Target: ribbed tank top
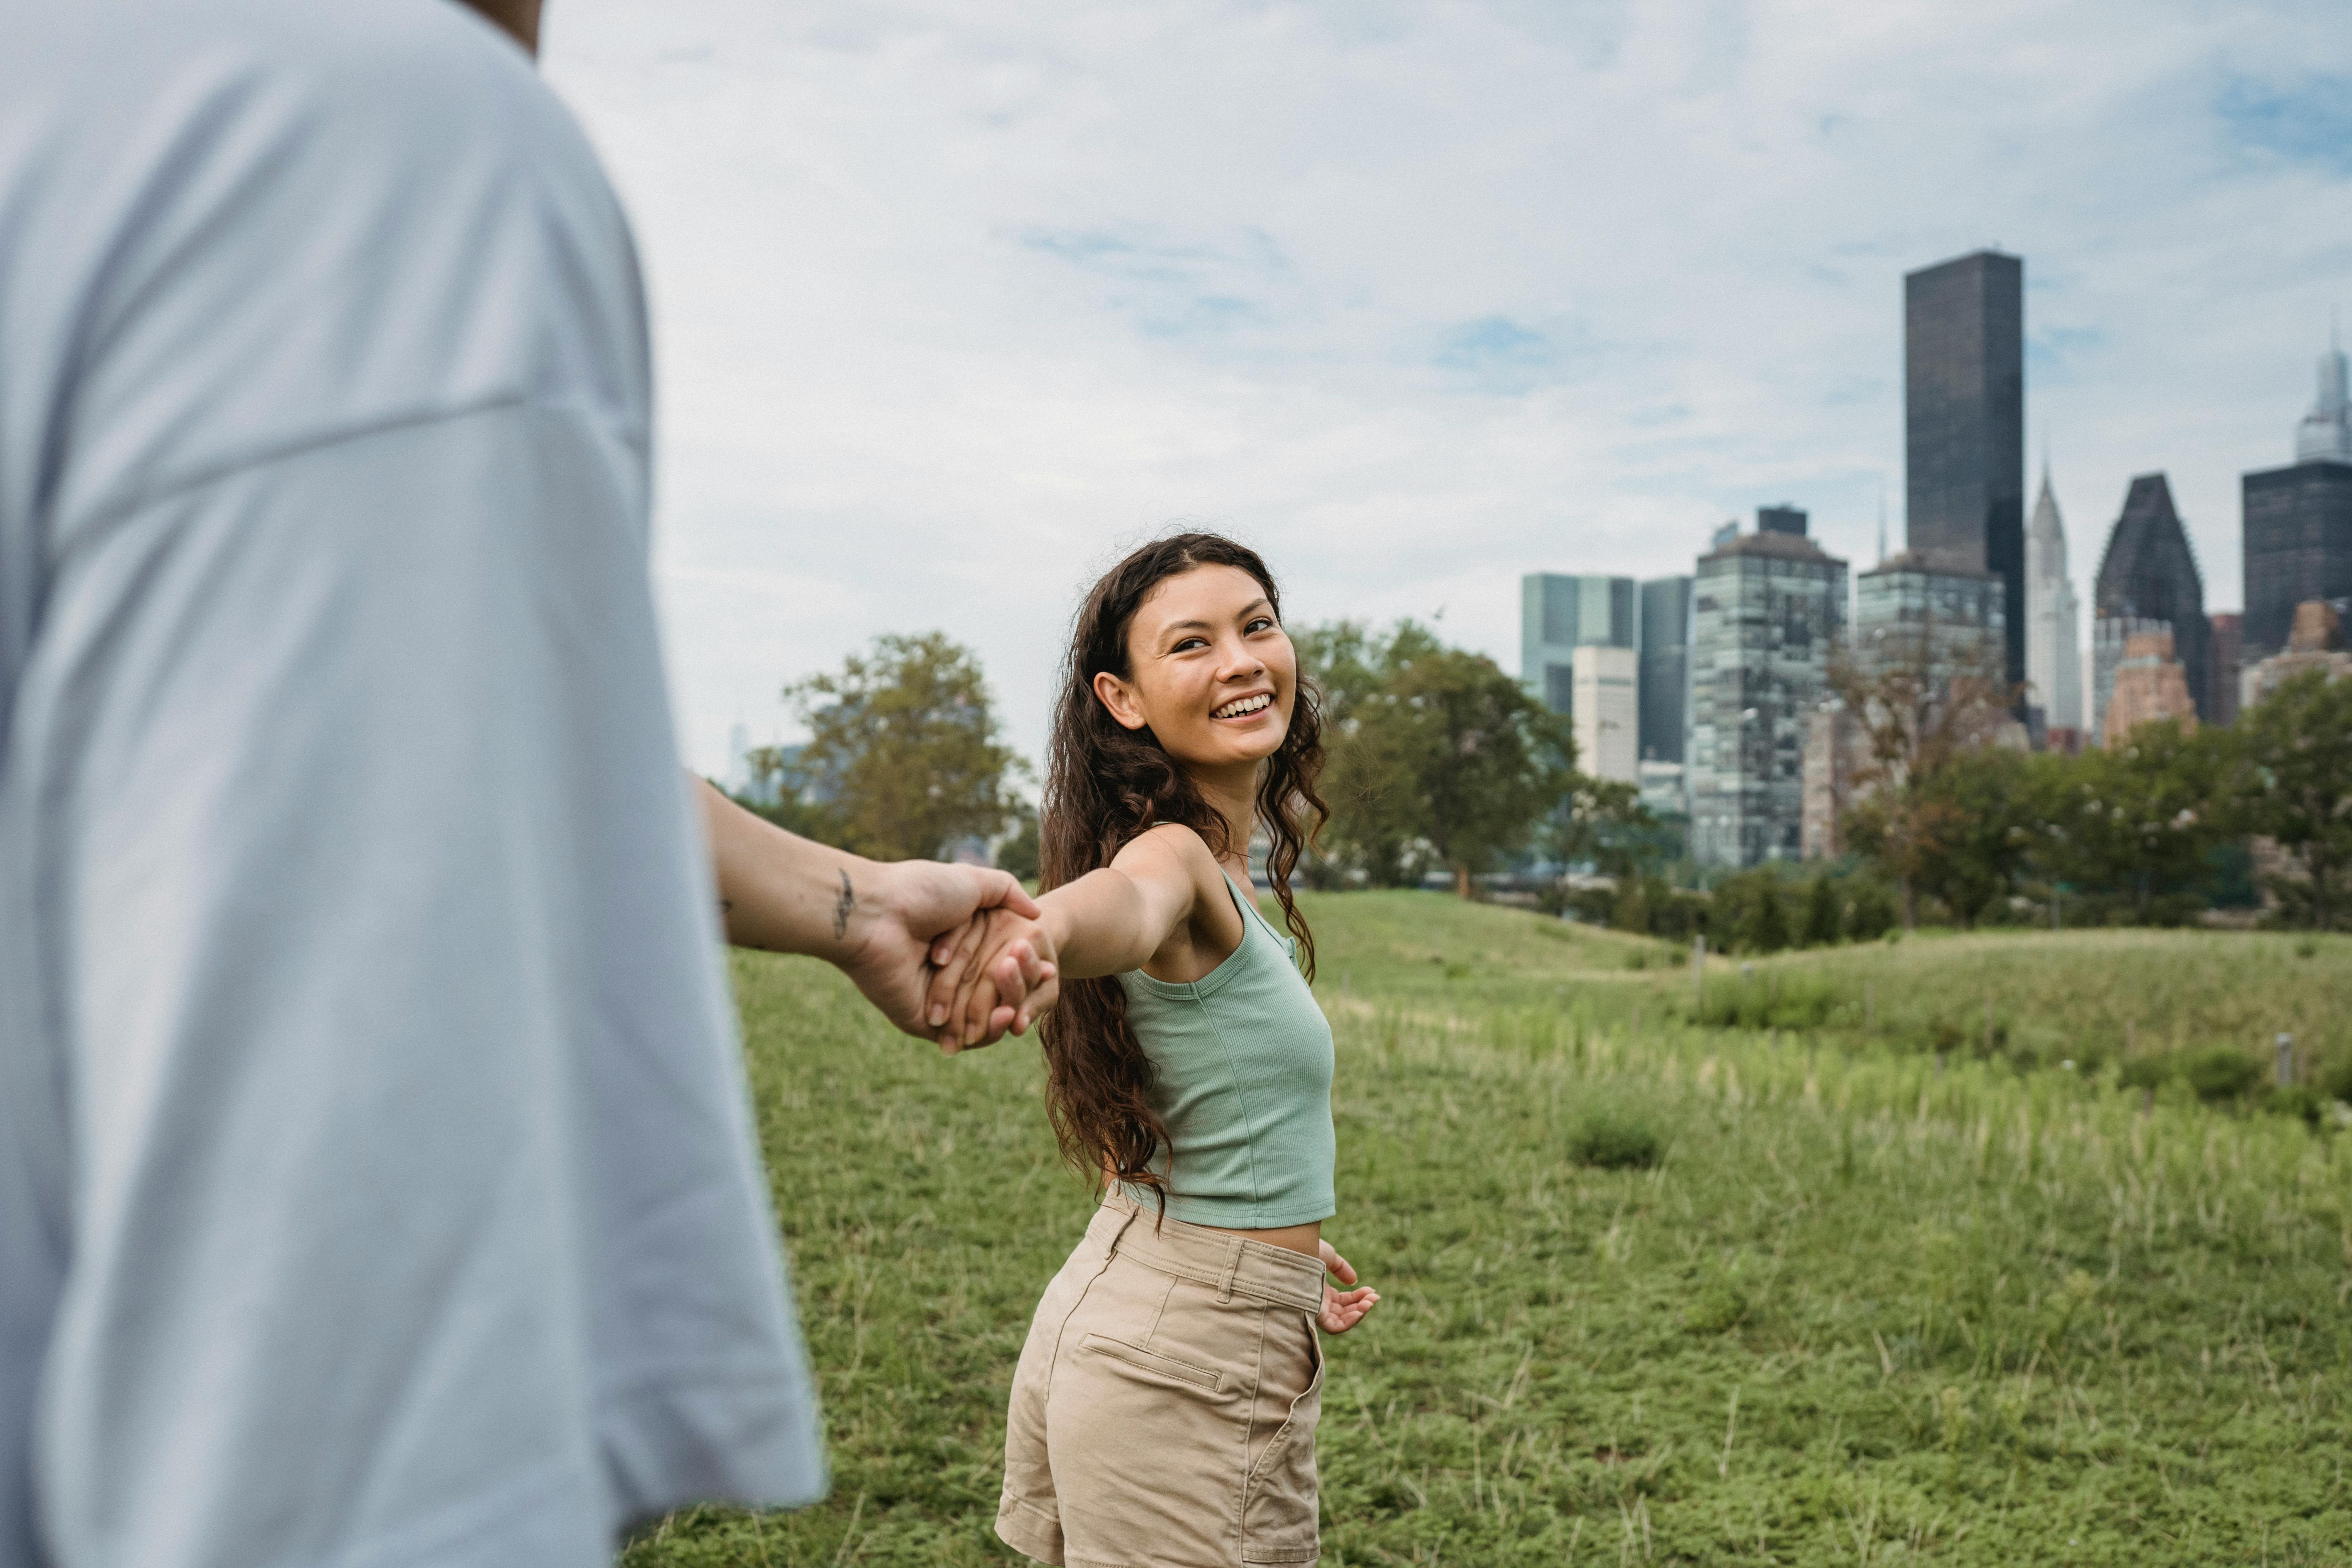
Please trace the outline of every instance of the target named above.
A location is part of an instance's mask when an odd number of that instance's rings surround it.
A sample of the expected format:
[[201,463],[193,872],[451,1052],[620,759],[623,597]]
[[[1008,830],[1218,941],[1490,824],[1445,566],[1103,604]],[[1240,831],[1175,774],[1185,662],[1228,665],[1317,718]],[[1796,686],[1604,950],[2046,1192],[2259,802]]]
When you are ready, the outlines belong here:
[[[1211,973],[1194,983],[1160,982],[1139,970],[1121,973],[1129,1026],[1153,1065],[1152,1100],[1174,1146],[1154,1157],[1153,1169],[1169,1179],[1168,1215],[1192,1223],[1240,1229],[1272,1228],[1323,1220],[1334,1215],[1336,1142],[1329,1104],[1335,1055],[1330,1027],[1296,964],[1296,941],[1275,929],[1228,876],[1227,886],[1244,923],[1242,943]],[[1157,1208],[1150,1190],[1129,1184],[1125,1191],[1148,1211]]]

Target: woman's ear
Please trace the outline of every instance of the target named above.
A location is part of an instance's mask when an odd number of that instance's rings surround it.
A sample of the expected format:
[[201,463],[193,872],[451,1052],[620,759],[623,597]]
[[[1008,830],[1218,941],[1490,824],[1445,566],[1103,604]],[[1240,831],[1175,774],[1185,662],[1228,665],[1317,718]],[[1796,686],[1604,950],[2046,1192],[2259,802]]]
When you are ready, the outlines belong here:
[[1146,728],[1147,721],[1137,694],[1128,682],[1106,670],[1093,677],[1093,689],[1098,700],[1118,723],[1131,731]]

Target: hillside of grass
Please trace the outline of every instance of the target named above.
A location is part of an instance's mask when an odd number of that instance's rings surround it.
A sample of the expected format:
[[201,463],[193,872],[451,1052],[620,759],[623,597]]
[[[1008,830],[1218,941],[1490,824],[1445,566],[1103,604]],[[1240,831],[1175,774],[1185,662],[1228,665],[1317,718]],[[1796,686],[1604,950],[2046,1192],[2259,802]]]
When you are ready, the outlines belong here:
[[2326,1065],[2352,1062],[2352,936],[2149,930],[1943,933],[1748,958],[1710,957],[1702,993],[1684,951],[1661,942],[1430,892],[1306,896],[1301,901],[1326,952],[1318,991],[1443,1008],[1562,1004],[1596,1021],[1626,1019],[1646,1001],[1653,1017],[1692,1015],[1863,1045],[1983,1054],[1989,1004],[1995,1055],[2019,1065],[2096,1067],[2125,1056],[2228,1045],[2269,1062],[2277,1033],[2294,1035],[2299,1060]]
[[[1657,969],[1662,945],[1430,895],[1377,893],[1311,900],[1338,1044],[1341,1212],[1326,1231],[1386,1299],[1360,1330],[1332,1342],[1320,1440],[1327,1564],[1939,1563],[1963,1564],[2340,1563],[2352,1559],[2352,1144],[2302,1121],[2119,1091],[2103,1077],[1918,1052],[1853,1033],[1699,1026],[1679,1012],[1688,968]],[[827,1502],[790,1515],[688,1510],[636,1540],[625,1568],[1016,1562],[992,1537],[1005,1392],[1035,1298],[1083,1228],[1090,1198],[1053,1153],[1034,1047],[1017,1041],[950,1060],[884,1027],[832,972],[809,962],[739,954],[734,967],[759,1124],[824,1402],[835,1479]],[[2099,973],[1974,937],[1710,967],[1710,984],[1754,984],[1773,968],[1907,990],[1922,1007],[2005,975],[2021,1027],[2079,1028],[2097,1016],[2073,990],[2172,998],[2201,1031],[2244,1026],[2246,1001],[2206,994],[2232,973],[2244,937],[2084,938]],[[2320,1019],[2347,958],[2335,942],[2300,959],[2290,943],[2263,981],[2274,1008]]]

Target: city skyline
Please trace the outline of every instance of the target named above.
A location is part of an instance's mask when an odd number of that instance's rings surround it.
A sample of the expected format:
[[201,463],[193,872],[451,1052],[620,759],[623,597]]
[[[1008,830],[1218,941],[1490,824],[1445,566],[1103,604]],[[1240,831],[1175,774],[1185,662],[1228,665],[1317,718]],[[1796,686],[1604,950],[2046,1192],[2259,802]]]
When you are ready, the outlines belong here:
[[1019,747],[1034,755],[1074,595],[1121,545],[1180,519],[1234,529],[1266,551],[1295,619],[1432,617],[1449,639],[1513,662],[1517,577],[1541,569],[1652,578],[1687,570],[1715,521],[1784,498],[1809,510],[1825,549],[1870,564],[1881,496],[1903,531],[1901,275],[1986,246],[2027,258],[2027,428],[2074,529],[2076,588],[2135,472],[2168,471],[2219,609],[2237,599],[2238,474],[2286,462],[2332,303],[2352,303],[2352,144],[2336,81],[2352,75],[2352,44],[2329,8],[2284,4],[1822,16],[1762,4],[1593,9],[1173,5],[1148,10],[993,16],[691,0],[658,9],[569,0],[551,16],[546,69],[612,167],[645,253],[661,383],[656,565],[688,759],[715,769],[732,721],[764,740],[790,728],[776,689],[888,632],[941,629],[981,653]]

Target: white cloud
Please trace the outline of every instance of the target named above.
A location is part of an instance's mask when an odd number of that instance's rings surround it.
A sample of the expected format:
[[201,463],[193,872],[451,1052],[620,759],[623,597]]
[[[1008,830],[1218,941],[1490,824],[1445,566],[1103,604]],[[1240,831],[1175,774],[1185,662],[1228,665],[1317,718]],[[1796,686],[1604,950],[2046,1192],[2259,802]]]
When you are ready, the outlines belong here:
[[1074,596],[1123,543],[1180,518],[1228,527],[1262,546],[1285,577],[1294,620],[1444,612],[1448,634],[1511,660],[1523,570],[1685,571],[1712,523],[1783,498],[1809,507],[1829,548],[1866,561],[1882,488],[1901,530],[1901,273],[1991,242],[2026,257],[2032,445],[2047,430],[2084,587],[2132,472],[2166,468],[2198,544],[2212,605],[2238,603],[2238,473],[2285,460],[2331,300],[2352,294],[2352,166],[2341,132],[2352,38],[2329,4],[2049,3],[1234,4],[772,6],[745,0],[555,0],[547,70],[600,145],[636,222],[653,295],[663,397],[660,572],[688,754],[716,771],[730,721],[782,727],[776,689],[882,631],[942,628],[980,649],[1024,749],[1035,752]]

